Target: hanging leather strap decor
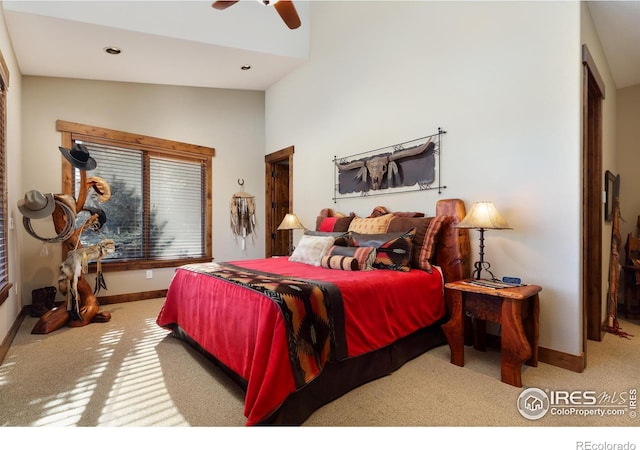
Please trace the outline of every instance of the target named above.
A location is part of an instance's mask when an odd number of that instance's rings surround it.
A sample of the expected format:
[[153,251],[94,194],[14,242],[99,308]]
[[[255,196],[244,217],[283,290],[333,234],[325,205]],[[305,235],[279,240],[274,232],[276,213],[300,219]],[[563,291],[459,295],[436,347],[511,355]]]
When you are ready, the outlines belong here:
[[246,246],[246,239],[255,229],[255,197],[245,192],[238,192],[233,195],[230,204],[230,219],[232,232],[236,238],[241,238],[242,248],[244,250]]

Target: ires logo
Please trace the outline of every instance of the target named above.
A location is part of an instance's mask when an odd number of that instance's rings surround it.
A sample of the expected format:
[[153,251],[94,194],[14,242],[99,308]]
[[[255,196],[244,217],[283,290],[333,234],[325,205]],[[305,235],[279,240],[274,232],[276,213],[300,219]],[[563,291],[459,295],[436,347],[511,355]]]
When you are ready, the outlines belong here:
[[543,390],[536,388],[526,388],[519,396],[517,402],[518,410],[522,416],[530,420],[536,420],[542,418],[548,413],[557,416],[575,415],[580,416],[622,416],[627,415],[631,418],[637,418],[637,389],[633,388],[626,391],[608,391],[599,392],[592,390]]
[[594,391],[565,391],[561,390],[555,391],[548,391],[548,394],[551,405],[556,406],[594,406],[598,404],[598,394]]
[[597,405],[620,406],[627,405],[631,408],[631,398],[635,396],[635,388],[628,391],[616,392],[618,391],[597,393],[594,391],[562,391],[564,390],[548,391],[550,402],[553,406],[593,406]]

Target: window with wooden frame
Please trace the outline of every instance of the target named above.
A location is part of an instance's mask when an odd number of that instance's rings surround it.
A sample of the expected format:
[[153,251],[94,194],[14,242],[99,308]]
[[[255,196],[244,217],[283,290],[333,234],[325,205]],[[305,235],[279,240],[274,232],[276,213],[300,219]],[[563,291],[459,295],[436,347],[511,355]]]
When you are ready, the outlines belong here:
[[12,285],[9,281],[8,264],[8,235],[7,231],[8,227],[8,198],[6,172],[6,141],[7,107],[6,100],[9,81],[9,72],[1,52],[0,53],[0,306],[7,299]]
[[[171,267],[194,262],[210,261],[212,257],[211,225],[212,221],[212,159],[216,151],[211,148],[57,120],[57,130],[62,132],[62,147],[69,150],[77,143],[85,146],[97,164],[96,168],[86,173],[86,180],[96,182],[97,187],[107,184],[109,193],[89,188],[83,210],[76,215],[76,227],[81,227],[95,214],[98,219],[82,231],[80,241],[84,247],[95,244],[104,239],[114,239],[116,246],[116,252],[102,260],[102,268],[108,271]],[[77,198],[81,181],[80,171],[63,158],[63,192]]]

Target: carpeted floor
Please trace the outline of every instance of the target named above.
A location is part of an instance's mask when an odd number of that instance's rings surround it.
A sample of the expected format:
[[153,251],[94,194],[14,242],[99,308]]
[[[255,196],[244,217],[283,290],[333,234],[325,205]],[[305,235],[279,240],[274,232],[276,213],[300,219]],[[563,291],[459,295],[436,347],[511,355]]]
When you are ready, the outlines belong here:
[[[155,324],[155,318],[162,304],[162,298],[101,307],[113,314],[110,322],[93,324],[80,328],[64,328],[46,335],[34,335],[29,333],[38,319],[29,317],[25,319],[0,369],[0,425],[7,427],[244,427],[243,392],[208,360]],[[588,368],[580,374],[542,363],[536,368],[524,366],[522,376],[524,388],[517,388],[500,382],[499,353],[495,351],[481,353],[466,347],[464,368],[450,364],[448,346],[439,347],[409,362],[393,374],[360,387],[316,411],[305,423],[306,427],[336,426],[341,427],[503,427],[638,427],[640,419],[632,417],[629,407],[622,416],[547,415],[539,420],[528,420],[519,413],[516,406],[518,396],[527,386],[548,390],[588,390],[620,400],[633,389],[640,388],[640,324],[621,320],[622,329],[635,336],[627,339],[607,334],[602,342],[588,341]]]

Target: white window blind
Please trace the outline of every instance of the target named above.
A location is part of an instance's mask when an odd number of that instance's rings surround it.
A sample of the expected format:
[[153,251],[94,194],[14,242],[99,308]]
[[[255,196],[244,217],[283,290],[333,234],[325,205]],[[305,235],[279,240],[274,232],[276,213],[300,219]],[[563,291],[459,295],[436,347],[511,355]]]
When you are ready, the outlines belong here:
[[9,72],[1,52],[0,53],[0,306],[8,297],[12,284],[9,279],[8,262],[9,257],[8,244],[8,206],[6,152],[7,101],[7,90],[9,82]]
[[8,270],[7,219],[7,200],[6,177],[6,149],[5,134],[6,122],[5,118],[6,104],[6,93],[4,81],[0,79],[0,172],[0,290],[4,290],[9,284]]
[[149,162],[150,172],[150,198],[152,223],[150,239],[151,256],[156,259],[197,257],[204,255],[204,207],[202,194],[203,190],[203,169],[202,164],[198,163],[156,158],[151,157]]
[[[87,173],[87,177],[99,177],[108,183],[111,189],[111,199],[101,204],[97,192],[89,190],[84,210],[77,218],[77,226],[81,226],[93,213],[104,214],[106,220],[100,229],[86,230],[81,236],[82,246],[92,245],[103,239],[114,239],[117,251],[103,261],[166,260],[205,257],[204,182],[204,169],[202,161],[155,156],[152,152],[83,142],[97,163],[97,168]],[[75,192],[79,192],[80,172],[75,170]]]

